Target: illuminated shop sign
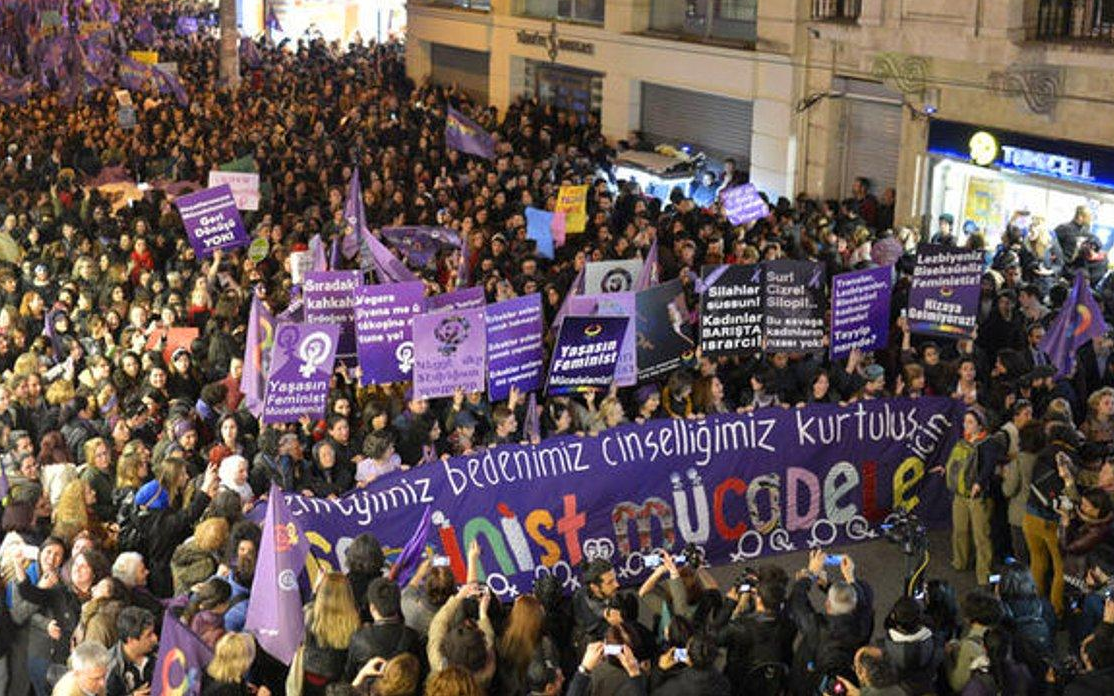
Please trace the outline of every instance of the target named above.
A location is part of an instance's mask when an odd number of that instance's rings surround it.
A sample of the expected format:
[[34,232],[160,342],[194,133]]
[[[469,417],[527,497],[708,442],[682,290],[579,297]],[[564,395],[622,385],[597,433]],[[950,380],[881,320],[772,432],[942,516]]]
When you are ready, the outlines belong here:
[[1047,139],[1008,131],[994,130],[972,125],[947,121],[933,121],[930,126],[928,152],[970,162],[977,165],[1101,187],[1114,189],[1114,150],[1072,141]]

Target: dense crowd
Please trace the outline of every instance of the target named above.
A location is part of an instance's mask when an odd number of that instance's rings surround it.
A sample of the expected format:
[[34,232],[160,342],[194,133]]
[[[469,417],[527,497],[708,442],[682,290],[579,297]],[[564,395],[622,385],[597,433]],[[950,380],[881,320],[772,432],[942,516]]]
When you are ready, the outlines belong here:
[[[601,136],[598,119],[521,97],[500,114],[451,88],[415,84],[405,73],[402,45],[327,45],[320,40],[257,46],[262,62],[235,92],[218,85],[216,39],[173,33],[180,4],[149,6],[162,61],[176,61],[190,105],[153,93],[137,94],[137,125],[122,129],[111,90],[93,90],[65,109],[56,92],[40,91],[25,105],[0,107],[0,357],[0,459],[5,475],[3,569],[9,592],[0,606],[0,675],[6,694],[149,694],[165,607],[215,651],[203,677],[204,694],[330,693],[411,694],[840,694],[1109,694],[1114,673],[1114,503],[1114,341],[1106,337],[1081,349],[1073,373],[1062,379],[1038,345],[1078,268],[1088,273],[1105,308],[1114,314],[1114,288],[1084,208],[1061,226],[1035,219],[1006,227],[995,249],[978,229],[955,230],[946,214],[929,230],[893,228],[893,192],[876,199],[866,178],[847,200],[778,199],[766,219],[734,228],[716,202],[718,192],[746,178],[731,162],[660,201],[611,175],[616,150]],[[950,396],[967,404],[962,439],[941,471],[953,496],[953,564],[964,571],[973,559],[980,588],[961,599],[941,580],[891,606],[877,631],[872,592],[848,555],[832,566],[819,551],[794,575],[770,562],[746,571],[724,592],[695,557],[680,566],[668,552],[642,587],[621,589],[609,563],[594,560],[581,569],[584,588],[567,598],[549,577],[507,606],[474,580],[478,548],[469,551],[469,581],[458,588],[449,569],[428,558],[404,587],[395,582],[376,537],[365,533],[347,550],[346,571],[321,574],[306,610],[306,633],[298,665],[288,672],[243,632],[261,530],[244,515],[272,486],[310,496],[337,497],[394,469],[521,439],[526,399],[491,404],[481,392],[432,401],[414,398],[405,385],[363,388],[344,367],[336,372],[325,419],[265,427],[243,407],[240,386],[248,311],[254,295],[278,315],[293,301],[290,255],[319,233],[327,243],[345,233],[344,190],[358,167],[369,226],[441,224],[459,231],[469,251],[444,250],[421,273],[431,295],[466,284],[481,285],[490,302],[539,291],[550,322],[586,261],[643,257],[656,239],[661,279],[681,278],[696,308],[694,279],[705,265],[787,258],[819,260],[831,275],[871,265],[871,246],[890,236],[901,243],[890,348],[832,363],[822,355],[764,354],[697,360],[656,383],[581,397],[552,397],[541,402],[541,435],[593,434],[619,423],[887,397]],[[918,241],[985,249],[987,264],[977,334],[972,340],[930,340],[911,334],[901,314]],[[263,206],[246,217],[253,236],[270,241],[266,257],[252,262],[244,249],[197,259],[166,191],[166,182],[203,182],[212,167],[252,156],[263,180]],[[553,208],[560,184],[590,183],[587,232],[570,236],[553,260],[539,256],[525,232],[524,207]],[[443,149],[444,114],[450,104],[498,135],[497,158],[487,161]],[[140,200],[118,201],[96,185],[101,172],[122,165],[133,180],[153,183]],[[165,328],[196,327],[199,339],[165,354]],[[125,12],[119,31],[134,32],[137,18]]]

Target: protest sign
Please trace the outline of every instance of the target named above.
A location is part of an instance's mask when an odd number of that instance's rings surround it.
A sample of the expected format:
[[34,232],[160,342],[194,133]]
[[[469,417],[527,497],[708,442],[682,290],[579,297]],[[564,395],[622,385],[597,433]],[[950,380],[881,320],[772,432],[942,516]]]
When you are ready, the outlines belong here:
[[613,382],[624,334],[631,319],[624,317],[590,317],[566,316],[562,322],[552,356],[546,390],[548,395],[605,391]]
[[203,675],[206,667],[213,659],[213,653],[203,640],[182,623],[171,611],[167,610],[163,618],[163,626],[158,642],[158,651],[153,670],[149,693],[153,696],[199,696],[202,692]]
[[197,17],[178,16],[176,26],[176,30],[179,35],[189,35],[197,33],[199,26]]
[[769,212],[769,207],[761,197],[755,185],[748,183],[721,192],[721,202],[728,219],[732,225],[746,225],[767,216]]
[[255,211],[259,209],[260,197],[260,181],[259,174],[227,171],[211,170],[209,174],[208,185],[212,188],[226,183],[230,188],[238,210]]
[[424,283],[412,282],[366,286],[362,285],[355,290],[354,305],[357,348],[362,374],[361,384],[366,385],[407,381],[411,379],[414,356],[412,318],[423,311],[424,303]]
[[590,262],[586,264],[584,293],[589,294],[635,291],[635,284],[642,269],[643,262],[638,259],[627,259],[610,261]]
[[472,286],[451,292],[431,296],[426,299],[426,311],[431,312],[447,309],[464,309],[482,307],[486,304],[486,297],[482,286]]
[[[259,263],[269,255],[270,249],[269,240],[265,237],[257,237],[249,244],[248,257],[253,263]],[[291,262],[293,267],[293,260]]]
[[248,245],[250,241],[230,189],[226,184],[217,187],[202,190],[195,193],[178,197],[175,201],[189,240],[198,257],[210,256],[217,249],[235,248]]
[[495,140],[483,127],[450,106],[446,116],[445,139],[447,148],[454,149],[488,159],[495,159]]
[[340,326],[336,324],[289,323],[279,325],[276,331],[264,398],[263,423],[277,423],[296,422],[303,417],[319,419],[325,416],[330,381],[334,366]]
[[911,333],[953,337],[971,337],[976,327],[981,287],[981,277],[985,266],[984,252],[980,250],[965,250],[937,245],[923,244],[917,246],[917,257],[910,288],[907,315]]
[[303,297],[305,309],[305,321],[312,323],[326,323],[335,324],[340,327],[337,349],[337,358],[349,365],[354,365],[356,361],[356,345],[353,304],[356,290],[361,284],[361,271],[310,271],[305,274],[303,286]]
[[[354,538],[372,528],[389,559],[395,559],[431,505],[430,555],[446,555],[458,582],[465,582],[465,552],[475,539],[480,546],[479,577],[504,601],[530,590],[537,575],[554,575],[569,593],[582,581],[577,569],[584,559],[602,558],[613,563],[620,582],[632,586],[650,574],[645,559],[659,547],[676,553],[691,543],[702,549],[708,564],[749,563],[766,556],[880,538],[880,526],[894,510],[909,510],[934,529],[950,520],[951,500],[942,477],[928,473],[934,466],[943,466],[958,436],[964,406],[951,399],[926,397],[914,400],[894,399],[862,401],[847,406],[811,404],[796,410],[773,408],[701,419],[669,419],[620,426],[590,438],[562,436],[533,445],[499,446],[377,479],[372,485],[336,500],[286,494],[292,516],[310,540],[310,552],[325,569],[345,569],[344,557]],[[258,506],[251,517],[260,520],[265,506]]]
[[778,260],[764,262],[765,288],[765,351],[772,353],[788,353],[795,352],[814,353],[823,351],[826,334],[824,318],[824,269],[820,264],[807,261]]
[[414,356],[413,376],[414,380],[414,398],[423,399],[451,396],[458,387],[466,392],[483,391],[486,387],[485,361],[486,345],[486,324],[484,307],[459,309],[417,315],[413,318]]
[[586,209],[588,189],[588,185],[579,185],[577,186],[560,186],[558,193],[558,197],[555,208],[555,213],[564,213],[565,218],[564,233],[580,233],[584,231],[587,223]]
[[637,355],[636,304],[635,292],[620,292],[585,296],[569,295],[569,312],[575,315],[588,316],[621,316],[630,318],[621,345],[618,363],[615,373],[615,383],[621,387],[632,386],[638,383]]
[[290,251],[289,258],[292,284],[296,286],[301,286],[304,282],[306,274],[312,271],[313,263],[313,257],[311,251]]
[[705,266],[700,287],[700,343],[702,352],[710,357],[760,350],[763,332],[763,304],[762,265],[756,264],[747,266],[733,265]]
[[554,258],[554,242],[553,227],[555,214],[547,211],[528,206],[525,210],[525,215],[527,223],[527,238],[535,241],[537,254],[550,259]]
[[888,340],[890,321],[890,306],[893,278],[893,267],[885,266],[846,273],[835,276],[832,283],[832,300],[830,350],[832,360],[844,357],[856,348],[866,352],[885,348]]
[[159,63],[159,53],[156,51],[148,51],[132,50],[127,53],[134,61],[145,65],[154,66]]
[[461,239],[458,233],[448,228],[425,226],[405,226],[401,227],[384,227],[381,231],[382,238],[390,244],[415,268],[425,268],[440,250],[461,249]]
[[542,385],[544,365],[544,349],[542,341],[543,319],[540,294],[535,293],[486,306],[488,391],[489,402],[501,401],[508,398],[512,386],[525,394],[539,389]]
[[693,340],[689,313],[680,279],[675,279],[637,293],[636,298],[637,360],[639,382],[659,377],[677,368],[684,361],[695,358],[695,344]]

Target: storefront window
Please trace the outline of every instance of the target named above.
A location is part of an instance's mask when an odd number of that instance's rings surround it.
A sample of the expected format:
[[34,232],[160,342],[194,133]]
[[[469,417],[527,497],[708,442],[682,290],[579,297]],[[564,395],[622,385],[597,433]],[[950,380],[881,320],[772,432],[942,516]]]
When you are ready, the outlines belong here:
[[754,42],[756,37],[757,0],[651,0],[650,11],[650,30],[694,39]]
[[604,20],[604,14],[605,0],[524,0],[522,14],[543,19],[553,19],[603,24]]

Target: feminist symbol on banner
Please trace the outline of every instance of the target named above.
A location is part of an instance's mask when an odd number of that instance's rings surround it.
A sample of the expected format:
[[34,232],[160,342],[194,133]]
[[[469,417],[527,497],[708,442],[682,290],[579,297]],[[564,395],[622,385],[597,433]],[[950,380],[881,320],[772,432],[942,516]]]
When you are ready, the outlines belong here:
[[314,332],[302,340],[298,349],[298,356],[302,363],[299,371],[305,379],[311,377],[318,367],[324,363],[332,351],[332,340],[325,332]]
[[630,273],[624,268],[616,268],[607,272],[604,276],[601,282],[601,289],[607,293],[613,293],[629,291],[633,288],[633,279]]
[[471,328],[470,323],[466,317],[459,315],[453,315],[443,318],[434,332],[434,336],[441,344],[438,351],[446,357],[454,354],[459,346],[467,339]]
[[412,341],[406,341],[399,344],[395,351],[395,356],[400,371],[404,373],[410,373],[414,362],[414,350]]
[[179,648],[173,648],[168,655],[162,670],[161,679],[163,692],[170,694],[189,694],[195,686],[199,686],[201,682],[201,673],[197,666],[188,666],[188,661],[183,650]]

